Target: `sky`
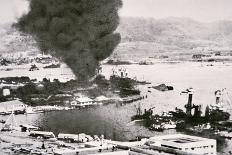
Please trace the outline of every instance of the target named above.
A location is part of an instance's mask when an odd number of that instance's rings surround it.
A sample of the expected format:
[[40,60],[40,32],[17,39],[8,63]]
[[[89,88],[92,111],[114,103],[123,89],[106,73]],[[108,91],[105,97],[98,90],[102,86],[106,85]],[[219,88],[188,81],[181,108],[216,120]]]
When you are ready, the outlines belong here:
[[28,10],[28,4],[27,0],[0,0],[0,24],[6,24],[16,22],[19,17],[23,15],[22,14],[27,12]]
[[232,20],[232,0],[123,0],[124,5],[120,12],[121,17],[122,16],[143,17],[153,17],[158,19],[172,16],[175,17],[180,17],[191,18],[198,21],[205,22],[210,22],[220,20]]
[[[208,22],[220,20],[232,20],[232,0],[122,0],[124,5],[120,11],[120,16],[141,17],[152,17],[157,19],[169,17],[171,16],[176,17],[185,17],[204,22]],[[15,22],[22,14],[28,11],[28,5],[27,0],[0,0],[0,24],[9,23]]]

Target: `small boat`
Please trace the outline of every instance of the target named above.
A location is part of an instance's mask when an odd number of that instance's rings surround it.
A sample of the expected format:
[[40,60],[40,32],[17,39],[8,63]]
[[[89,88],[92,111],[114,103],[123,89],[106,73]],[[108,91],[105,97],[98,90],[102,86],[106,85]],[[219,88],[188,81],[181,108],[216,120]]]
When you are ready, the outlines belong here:
[[51,68],[60,68],[60,64],[59,63],[57,64],[53,64],[43,67],[44,69]]
[[21,114],[25,114],[26,111],[24,110],[15,110],[14,113],[16,115]]
[[2,120],[0,120],[0,123],[4,124],[6,121]]
[[154,124],[148,129],[154,131],[163,132],[164,130],[163,126],[162,125],[158,125]]
[[33,114],[38,112],[34,111],[32,107],[28,106],[26,109],[26,114]]
[[145,81],[136,81],[137,84],[146,85],[147,84],[151,84],[151,82]]
[[212,64],[207,64],[207,66],[215,66]]
[[6,68],[5,71],[12,71],[14,69],[12,68]]
[[153,62],[147,61],[141,61],[140,60],[139,65],[153,65]]
[[7,109],[7,107],[3,107],[3,109],[0,113],[0,115],[10,115],[12,112]]
[[10,115],[11,113],[12,112],[5,111],[4,112],[0,112],[0,115]]
[[29,70],[30,71],[40,70],[39,69],[34,63],[33,66],[32,64]]
[[21,126],[20,124],[21,130],[22,132],[31,131],[35,131],[39,129],[39,127],[34,126],[26,124],[22,124]]
[[162,127],[165,129],[175,129],[176,128],[176,124],[174,123],[173,123],[169,122],[171,123],[166,123],[162,124]]

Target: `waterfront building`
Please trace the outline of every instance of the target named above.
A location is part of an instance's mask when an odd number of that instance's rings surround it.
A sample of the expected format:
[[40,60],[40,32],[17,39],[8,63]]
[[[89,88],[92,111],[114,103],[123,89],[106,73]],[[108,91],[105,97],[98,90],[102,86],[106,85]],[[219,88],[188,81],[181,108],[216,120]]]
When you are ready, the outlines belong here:
[[83,96],[79,97],[76,97],[75,100],[71,101],[71,106],[77,106],[75,107],[82,106],[80,107],[85,106],[91,105],[95,102],[93,100],[87,97],[81,97]]
[[94,101],[98,104],[104,103],[108,101],[110,99],[106,97],[102,95],[103,96],[99,96],[94,99]]
[[5,89],[7,88],[3,89],[3,96],[10,96],[11,92],[10,93],[10,89]]
[[172,135],[167,135],[152,137],[148,140],[150,140],[152,144],[150,146],[160,147],[164,148],[171,149],[188,153],[204,155],[216,155],[216,140],[212,139],[205,138],[194,136],[187,135],[181,134],[174,134]]
[[193,54],[192,59],[194,59],[201,60],[202,58],[203,57],[206,55],[202,54]]
[[55,138],[55,136],[53,132],[38,131],[37,131],[31,131],[29,136],[34,137],[43,137],[44,139]]
[[83,133],[79,134],[68,134],[60,133],[58,136],[58,140],[63,140],[73,142],[83,142],[92,141],[93,139],[92,137]]

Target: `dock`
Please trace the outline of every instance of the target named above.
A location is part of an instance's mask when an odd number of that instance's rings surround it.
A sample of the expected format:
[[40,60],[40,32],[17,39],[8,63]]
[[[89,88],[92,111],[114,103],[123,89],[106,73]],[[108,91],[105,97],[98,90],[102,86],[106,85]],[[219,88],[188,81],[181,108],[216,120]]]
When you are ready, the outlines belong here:
[[136,95],[135,96],[125,97],[127,98],[122,98],[121,102],[122,100],[122,103],[130,103],[141,100],[145,98],[144,96]]

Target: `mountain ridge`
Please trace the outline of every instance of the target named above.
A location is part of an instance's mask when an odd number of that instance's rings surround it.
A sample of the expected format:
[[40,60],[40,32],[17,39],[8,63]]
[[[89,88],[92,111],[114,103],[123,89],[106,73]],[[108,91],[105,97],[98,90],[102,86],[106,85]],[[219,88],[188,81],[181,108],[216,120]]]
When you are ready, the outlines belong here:
[[125,17],[121,18],[119,26],[117,30],[120,33],[122,38],[121,43],[116,49],[114,53],[118,55],[122,59],[134,58],[149,57],[154,57],[162,55],[174,55],[178,57],[182,55],[191,55],[194,53],[205,52],[204,48],[215,50],[219,50],[225,48],[232,49],[232,21],[223,21],[209,22],[205,23],[196,21],[189,18],[168,17],[163,19],[146,18],[138,17],[140,18],[132,17]]
[[[203,49],[206,48],[216,50],[225,48],[232,49],[232,21],[221,21],[209,22],[205,23],[196,21],[189,18],[168,17],[163,19],[146,18],[138,17],[124,17],[120,19],[120,23],[116,31],[120,33],[122,38],[121,42],[115,50],[111,57],[116,54],[122,59],[126,60],[129,59],[137,59],[150,57],[154,57],[162,55],[169,55],[167,56],[175,55],[176,57],[182,55],[190,55],[194,53],[205,52]],[[0,28],[0,33],[2,37],[0,39],[0,54],[4,52],[7,53],[12,53],[20,51],[20,52],[33,50],[38,52],[39,50],[35,41],[30,35],[24,34],[20,32],[14,28],[10,28],[6,25],[2,25]]]
[[125,18],[121,18],[119,26],[117,30],[117,31],[121,33],[122,37],[122,42],[127,41],[131,41],[126,39],[131,39],[137,41],[155,41],[160,39],[165,36],[168,37],[172,37],[181,38],[185,37],[185,39],[192,38],[198,38],[206,40],[210,40],[214,41],[215,40],[215,36],[220,34],[224,37],[231,37],[232,33],[232,21],[219,21],[207,23],[204,23],[193,20],[189,18],[184,18],[170,17],[162,19],[147,18],[123,17]]

